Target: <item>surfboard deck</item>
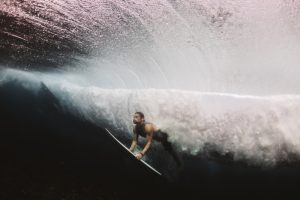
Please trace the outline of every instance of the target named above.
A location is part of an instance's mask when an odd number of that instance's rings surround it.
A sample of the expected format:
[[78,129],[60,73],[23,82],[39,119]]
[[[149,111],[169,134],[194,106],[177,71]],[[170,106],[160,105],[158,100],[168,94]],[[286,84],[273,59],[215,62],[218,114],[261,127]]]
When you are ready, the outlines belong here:
[[[137,159],[133,153],[122,143],[106,128],[105,129],[110,136],[117,142],[125,149],[130,153],[130,156],[133,156],[135,160],[136,159]],[[147,167],[157,174],[161,176],[162,174],[154,168],[144,161],[145,160],[140,159],[139,161],[141,162]]]

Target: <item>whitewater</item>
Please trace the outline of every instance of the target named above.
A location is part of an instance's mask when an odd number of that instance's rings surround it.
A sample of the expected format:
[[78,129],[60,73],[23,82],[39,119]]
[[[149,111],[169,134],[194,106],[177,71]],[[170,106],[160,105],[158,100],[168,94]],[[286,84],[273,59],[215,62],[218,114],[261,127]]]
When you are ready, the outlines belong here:
[[[274,166],[278,163],[297,161],[300,156],[300,126],[298,117],[300,112],[300,95],[289,95],[257,96],[177,90],[173,89],[105,89],[93,86],[82,86],[79,81],[66,80],[64,76],[25,72],[14,70],[6,70],[1,73],[0,85],[11,82],[19,82],[26,88],[30,90],[38,90],[43,82],[59,100],[61,105],[76,116],[83,119],[88,120],[100,126],[112,128],[118,131],[120,137],[130,139],[133,127],[132,120],[133,112],[142,111],[146,114],[146,120],[152,122],[170,135],[170,139],[175,145],[179,152],[195,155],[207,154],[207,151],[216,151],[222,155],[232,154],[234,160],[246,162],[251,165],[260,166]],[[206,148],[208,144],[210,148]]]

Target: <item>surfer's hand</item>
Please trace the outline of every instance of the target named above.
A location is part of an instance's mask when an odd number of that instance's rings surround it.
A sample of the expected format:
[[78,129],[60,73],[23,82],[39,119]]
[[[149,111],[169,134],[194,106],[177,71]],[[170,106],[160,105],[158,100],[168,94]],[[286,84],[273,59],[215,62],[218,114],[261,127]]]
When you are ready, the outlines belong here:
[[136,157],[139,161],[143,156],[142,153],[138,153],[137,155],[136,153]]

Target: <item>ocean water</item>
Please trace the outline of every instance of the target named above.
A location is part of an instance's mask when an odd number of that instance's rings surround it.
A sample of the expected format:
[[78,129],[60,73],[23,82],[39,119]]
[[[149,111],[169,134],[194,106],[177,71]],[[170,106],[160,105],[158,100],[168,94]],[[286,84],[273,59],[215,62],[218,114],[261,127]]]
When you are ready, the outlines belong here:
[[[146,120],[152,122],[170,135],[170,140],[186,165],[183,171],[177,173],[171,158],[158,143],[154,143],[153,150],[145,159],[181,186],[186,185],[185,189],[200,184],[209,183],[211,187],[221,188],[233,179],[234,186],[249,181],[249,185],[261,182],[260,186],[265,184],[280,188],[284,182],[292,176],[294,180],[289,182],[290,189],[300,180],[298,170],[300,151],[300,124],[298,118],[300,106],[298,67],[300,46],[299,2],[290,0],[258,1],[216,1],[194,0],[182,1],[120,1],[90,0],[40,1],[36,0],[30,1],[5,0],[0,3],[0,87],[4,88],[13,83],[18,85],[10,89],[18,93],[20,87],[28,91],[20,94],[35,93],[39,99],[39,92],[44,86],[54,96],[61,112],[66,112],[70,118],[88,122],[92,126],[109,128],[128,146],[131,140],[132,114],[136,111],[145,112]],[[18,115],[12,108],[4,117]],[[42,109],[41,116],[50,114]],[[58,122],[52,118],[54,128]],[[84,130],[80,138],[84,139]],[[194,197],[199,197],[196,193],[192,193]],[[47,102],[41,97],[40,102]],[[31,112],[39,112],[35,108]]]

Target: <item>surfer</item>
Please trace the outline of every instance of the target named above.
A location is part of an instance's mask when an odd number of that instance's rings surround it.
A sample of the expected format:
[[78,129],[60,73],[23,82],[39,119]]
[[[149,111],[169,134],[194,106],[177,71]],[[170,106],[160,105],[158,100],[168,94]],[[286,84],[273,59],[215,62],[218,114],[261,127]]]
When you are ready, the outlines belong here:
[[154,140],[160,142],[163,146],[166,151],[173,157],[178,166],[182,165],[178,157],[178,156],[174,150],[171,143],[168,140],[169,135],[161,130],[156,128],[154,124],[147,122],[145,122],[144,114],[141,112],[135,112],[133,116],[133,124],[134,122],[135,126],[133,129],[133,139],[132,143],[130,147],[130,151],[133,151],[137,144],[139,135],[140,136],[144,137],[148,140],[145,146],[142,151],[137,154],[136,157],[137,159],[141,159],[145,154],[150,147],[153,139]]

